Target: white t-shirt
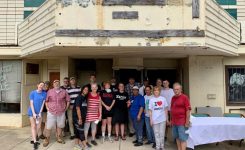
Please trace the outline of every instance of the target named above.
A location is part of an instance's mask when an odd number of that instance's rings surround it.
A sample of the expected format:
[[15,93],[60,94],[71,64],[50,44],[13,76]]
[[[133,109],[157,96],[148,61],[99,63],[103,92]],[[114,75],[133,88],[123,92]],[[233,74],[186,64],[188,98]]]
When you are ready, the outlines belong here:
[[145,102],[145,116],[149,117],[149,105],[150,99],[154,98],[153,97],[153,95],[148,96],[146,95],[144,96]]
[[166,117],[165,110],[166,108],[167,110],[168,104],[165,98],[161,96],[157,97],[152,97],[154,98],[150,99],[149,108],[152,112],[152,118],[153,124],[156,124],[166,121]]
[[168,105],[168,109],[170,112],[171,105],[171,101],[173,96],[175,95],[173,89],[169,88],[170,89],[163,89],[161,90],[161,94],[160,95],[166,98]]

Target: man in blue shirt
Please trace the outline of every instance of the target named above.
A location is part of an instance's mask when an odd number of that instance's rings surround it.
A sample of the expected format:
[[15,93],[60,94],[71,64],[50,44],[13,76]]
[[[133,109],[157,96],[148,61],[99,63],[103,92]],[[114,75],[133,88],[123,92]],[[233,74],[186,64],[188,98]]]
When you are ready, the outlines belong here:
[[130,100],[131,100],[130,109],[130,116],[132,120],[134,128],[136,132],[136,140],[132,143],[135,143],[134,147],[135,146],[142,146],[143,144],[143,134],[144,116],[144,112],[145,102],[144,97],[139,94],[139,88],[138,86],[134,86],[133,89],[133,95]]

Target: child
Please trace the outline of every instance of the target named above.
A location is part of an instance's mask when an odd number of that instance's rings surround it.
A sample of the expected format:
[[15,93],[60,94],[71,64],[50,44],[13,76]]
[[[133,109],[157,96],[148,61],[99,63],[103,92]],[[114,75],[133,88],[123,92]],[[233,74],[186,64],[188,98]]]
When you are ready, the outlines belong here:
[[155,136],[156,148],[156,150],[163,150],[164,148],[164,137],[165,135],[166,121],[168,125],[169,124],[168,119],[168,105],[166,99],[160,95],[161,90],[160,87],[154,87],[154,92],[153,90],[154,96],[150,101],[149,104],[149,111],[151,124],[153,128]]

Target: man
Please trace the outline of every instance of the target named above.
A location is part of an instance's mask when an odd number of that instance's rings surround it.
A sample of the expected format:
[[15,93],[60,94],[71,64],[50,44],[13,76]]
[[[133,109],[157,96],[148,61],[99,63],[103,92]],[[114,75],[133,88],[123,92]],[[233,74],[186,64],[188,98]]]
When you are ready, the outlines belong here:
[[[90,82],[91,83],[89,83],[85,86],[88,86],[89,90],[90,93],[91,91],[91,86],[93,83],[97,83],[96,80],[96,75],[94,74],[90,74],[90,80],[89,78]],[[98,83],[97,86],[98,84],[98,88],[97,92],[100,92],[101,91],[101,87]]]
[[175,94],[172,99],[171,106],[171,120],[174,140],[175,138],[176,140],[178,150],[186,150],[187,143],[186,142],[188,138],[188,134],[186,132],[188,129],[190,125],[190,114],[191,108],[190,104],[189,99],[186,95],[182,93],[182,87],[179,83],[175,83],[173,86],[173,89]]
[[115,77],[114,76],[111,80],[111,89],[113,93],[119,92],[118,91],[118,86],[117,81]]
[[136,132],[136,140],[132,142],[136,144],[133,146],[142,146],[143,144],[143,133],[144,117],[144,113],[145,101],[143,96],[139,94],[139,90],[138,86],[135,86],[131,89],[133,89],[133,95],[130,100],[131,100],[130,105],[130,114],[133,124],[134,128]]
[[60,87],[65,90],[69,87],[69,78],[68,77],[64,77],[63,81],[63,85]]
[[[164,80],[163,83],[163,87],[161,91],[161,96],[162,96],[167,100],[168,106],[168,114],[170,115],[171,103],[172,97],[174,96],[174,92],[172,88],[169,87],[169,82],[168,80]],[[168,127],[166,127],[165,136],[165,142],[167,139]],[[168,115],[168,119],[170,119],[170,116],[169,117]]]
[[[140,84],[134,81],[136,80],[132,77],[129,78],[129,83],[126,85],[125,90],[128,94],[130,98],[131,97],[133,96],[133,87],[136,86],[139,88],[140,86]],[[135,133],[135,131],[133,125],[131,117],[130,119],[131,115],[130,117],[130,112],[128,112],[128,116],[129,120],[128,125],[129,133],[129,137],[132,137]]]
[[65,124],[65,113],[66,111],[69,107],[70,102],[70,98],[67,92],[64,90],[60,88],[60,81],[58,80],[54,80],[53,82],[53,86],[54,88],[49,90],[47,94],[47,96],[45,104],[47,108],[47,123],[46,127],[47,129],[46,134],[46,138],[44,141],[43,146],[46,147],[48,146],[50,141],[50,137],[51,129],[55,127],[57,127],[57,142],[60,143],[65,144],[65,142],[62,138],[62,128],[64,128]]
[[146,95],[145,91],[145,87],[149,85],[149,81],[148,78],[145,78],[143,82],[143,85],[140,87],[139,92],[140,95],[145,96]]
[[74,129],[72,115],[73,106],[75,102],[75,99],[80,95],[81,91],[81,89],[79,85],[78,87],[76,81],[75,77],[71,77],[70,80],[70,85],[66,90],[70,97],[70,106],[68,110],[67,111],[68,120],[69,126],[69,130],[71,135],[70,138],[71,140],[75,138]]

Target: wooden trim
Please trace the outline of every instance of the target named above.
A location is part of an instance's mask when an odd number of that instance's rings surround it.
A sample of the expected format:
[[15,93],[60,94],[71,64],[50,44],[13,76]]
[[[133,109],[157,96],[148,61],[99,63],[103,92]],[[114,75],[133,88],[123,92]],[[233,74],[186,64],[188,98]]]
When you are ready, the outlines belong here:
[[138,11],[113,11],[112,14],[112,18],[115,19],[138,19]]
[[124,5],[128,6],[131,5],[129,6],[134,5],[159,5],[163,6],[161,5],[166,5],[166,0],[104,0],[102,4],[102,5],[106,6],[117,5]]
[[228,73],[229,75],[228,70],[230,68],[239,68],[244,67],[245,69],[245,65],[225,65],[225,81],[226,97],[226,106],[245,106],[245,99],[244,102],[239,101],[233,102],[229,101],[229,87],[228,89],[229,81]]
[[199,18],[200,16],[200,0],[192,0],[192,18]]
[[195,30],[57,30],[56,29],[55,34],[57,37],[136,37],[140,38],[144,37],[153,38],[174,37],[205,37],[205,31],[203,30],[199,31]]

